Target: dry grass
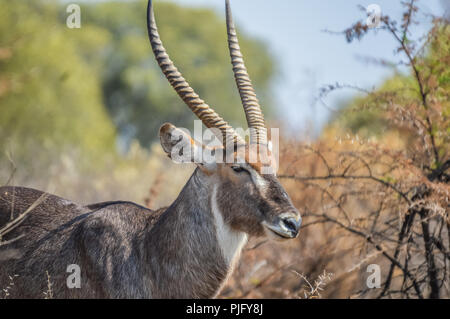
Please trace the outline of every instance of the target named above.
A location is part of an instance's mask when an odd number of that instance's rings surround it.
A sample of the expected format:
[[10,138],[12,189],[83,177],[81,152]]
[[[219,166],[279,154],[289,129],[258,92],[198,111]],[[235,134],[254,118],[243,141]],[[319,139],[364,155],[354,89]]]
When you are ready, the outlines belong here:
[[44,293],[43,291],[44,299],[54,299],[53,286],[52,282],[51,281],[51,277],[48,272],[49,271],[46,271],[47,281],[47,289]]
[[9,284],[5,287],[1,289],[1,293],[3,294],[0,299],[8,299],[11,293],[10,293],[13,288],[14,290],[14,279],[19,276],[17,275],[11,275],[13,276],[9,276]]
[[[21,185],[45,191],[82,204],[86,204],[114,200],[129,200],[144,206],[149,197],[149,186],[165,176],[165,172],[170,171],[170,178],[159,184],[158,192],[151,196],[152,206],[157,207],[165,206],[174,200],[192,171],[192,167],[188,165],[177,165],[171,162],[164,154],[158,144],[153,145],[150,151],[140,147],[138,143],[133,143],[128,153],[119,158],[115,157],[104,160],[104,165],[100,166],[96,163],[81,164],[83,160],[82,156],[74,150],[70,150],[64,153],[51,155],[45,154],[45,158],[50,158],[45,164],[46,170],[42,169],[39,164],[31,167],[12,156],[11,163],[5,158],[0,158],[0,185]],[[39,150],[37,146],[32,152],[39,154]]]
[[[428,218],[433,221],[432,234],[438,239],[437,232],[447,217],[445,208],[449,197],[448,186],[438,182],[431,183],[397,152],[383,147],[388,140],[391,145],[401,146],[401,140],[392,136],[386,136],[383,140],[355,142],[354,136],[335,138],[339,133],[333,130],[324,134],[323,139],[310,145],[292,141],[282,141],[279,177],[296,206],[302,212],[303,225],[298,239],[281,243],[252,238],[242,253],[241,260],[221,293],[220,298],[361,298],[378,297],[383,289],[368,289],[365,283],[368,275],[366,271],[367,265],[374,263],[381,265],[383,287],[386,282],[392,263],[386,256],[395,257],[404,269],[404,260],[409,260],[408,270],[420,284],[421,293],[427,297],[429,276],[427,271],[424,245],[421,239],[421,219],[416,219],[411,228],[409,247],[403,242],[397,255],[399,231],[409,208],[425,205],[435,213]],[[66,185],[60,195],[84,202],[117,199],[125,199],[143,203],[150,188],[152,209],[173,201],[193,170],[193,166],[174,165],[155,148],[154,153],[136,153],[130,157],[130,166],[116,166],[94,175],[85,176],[75,170],[76,166],[69,170],[61,169],[57,175],[49,175],[48,184]],[[395,267],[387,295],[393,297],[406,297],[400,292],[403,286],[413,298],[410,278],[404,276],[400,267]],[[433,191],[427,199],[412,201],[409,192],[406,200],[400,195],[424,183]],[[439,248],[435,245],[432,252],[437,256],[440,268],[448,266],[448,259],[441,259]],[[448,296],[448,277],[442,279],[441,296]],[[448,231],[444,228],[440,234],[445,238]],[[449,250],[447,242],[443,242],[445,252]],[[20,168],[14,179],[20,180]],[[38,171],[37,179],[42,179]],[[52,295],[47,291],[46,297]]]
[[[409,36],[408,28],[416,11],[415,1],[405,2],[405,13],[401,22],[395,23],[388,17],[382,17],[383,30],[391,34],[398,43],[397,49],[411,69],[411,79],[400,89],[367,92],[367,99],[352,111],[377,110],[388,127],[381,137],[366,139],[336,127],[328,128],[314,144],[283,140],[281,147],[279,177],[295,205],[303,215],[303,226],[298,239],[280,243],[252,238],[242,253],[241,259],[221,293],[222,298],[450,298],[450,177],[448,172],[450,168],[449,107],[449,92],[448,81],[438,85],[437,79],[447,72],[449,57],[446,45],[449,23],[437,18],[426,40],[435,51],[435,58],[427,57],[425,47],[406,40]],[[113,160],[102,168],[93,170],[79,169],[77,153],[56,154],[46,170],[13,162],[13,157],[0,164],[0,181],[10,184],[31,186],[83,203],[122,199],[130,200],[156,208],[167,205],[174,200],[193,170],[193,166],[174,165],[162,153],[159,146],[154,146],[149,153],[135,144],[122,161]],[[381,269],[381,288],[370,289],[366,286],[368,264],[378,264]],[[349,41],[363,37],[369,30],[357,23],[344,32]],[[340,86],[329,86],[322,94],[327,94]],[[13,283],[3,290],[6,296]]]

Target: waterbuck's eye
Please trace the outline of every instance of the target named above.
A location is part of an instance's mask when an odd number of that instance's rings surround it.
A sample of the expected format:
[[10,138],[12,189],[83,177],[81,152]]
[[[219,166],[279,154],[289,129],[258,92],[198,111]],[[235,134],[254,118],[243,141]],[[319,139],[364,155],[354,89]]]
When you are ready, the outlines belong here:
[[231,168],[237,173],[247,172],[248,171],[240,166],[232,166]]

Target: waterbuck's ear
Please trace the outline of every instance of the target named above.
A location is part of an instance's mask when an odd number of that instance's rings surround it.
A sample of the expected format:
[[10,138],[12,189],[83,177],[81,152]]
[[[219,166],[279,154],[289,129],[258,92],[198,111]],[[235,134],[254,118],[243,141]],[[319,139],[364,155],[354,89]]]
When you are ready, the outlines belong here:
[[162,125],[159,132],[161,145],[166,154],[175,162],[181,163],[192,162],[199,162],[200,160],[199,154],[202,150],[200,145],[194,141],[186,130],[178,128],[173,125],[169,123],[164,123],[166,124]]

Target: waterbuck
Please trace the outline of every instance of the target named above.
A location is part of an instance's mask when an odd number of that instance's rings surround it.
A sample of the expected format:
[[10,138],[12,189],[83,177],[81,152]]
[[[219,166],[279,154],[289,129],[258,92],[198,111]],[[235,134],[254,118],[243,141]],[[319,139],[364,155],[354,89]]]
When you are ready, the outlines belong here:
[[[228,1],[226,1],[226,16],[229,49],[235,78],[251,133],[249,142],[245,142],[241,136],[195,93],[173,64],[162,45],[155,22],[152,4],[149,0],[147,11],[147,22],[149,38],[153,52],[162,71],[180,97],[208,128],[214,128],[223,145],[213,149],[216,155],[222,150],[231,150],[232,161],[218,160],[196,162],[193,155],[189,158],[198,166],[177,198],[170,206],[154,211],[130,202],[114,201],[83,206],[41,191],[20,187],[0,187],[0,243],[0,289],[8,286],[13,277],[14,285],[9,290],[10,297],[41,298],[51,282],[51,292],[54,298],[211,298],[218,294],[249,236],[268,236],[282,240],[297,237],[302,218],[273,172],[268,173],[263,170],[273,165],[273,161],[263,161],[259,154],[267,154],[271,158],[263,115],[245,67],[231,15]],[[194,154],[208,148],[171,124],[163,124],[159,133],[162,147],[168,156]],[[68,285],[68,276],[77,275],[75,267],[79,267],[79,287]]]

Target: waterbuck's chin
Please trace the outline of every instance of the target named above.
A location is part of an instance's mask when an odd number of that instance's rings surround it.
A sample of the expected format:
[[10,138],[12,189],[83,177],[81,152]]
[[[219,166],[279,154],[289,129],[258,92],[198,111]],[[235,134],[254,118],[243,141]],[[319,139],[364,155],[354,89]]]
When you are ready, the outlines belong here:
[[[20,187],[0,187],[0,233],[3,237],[0,249],[0,288],[7,287],[13,277],[14,285],[9,291],[10,297],[41,298],[51,282],[53,296],[57,298],[209,298],[217,295],[230,272],[249,236],[267,236],[279,240],[294,238],[298,235],[301,217],[273,172],[267,174],[267,169],[274,165],[268,144],[264,118],[242,58],[228,2],[226,0],[226,12],[229,49],[235,77],[251,134],[247,143],[215,111],[199,98],[176,68],[163,47],[156,27],[152,5],[149,0],[147,16],[148,32],[151,46],[160,68],[180,97],[208,128],[215,129],[223,144],[214,151],[231,150],[232,162],[219,157],[215,160],[196,161],[194,156],[183,156],[198,166],[175,201],[168,207],[153,211],[130,202],[116,201],[83,206],[37,190]],[[159,131],[162,147],[169,157],[176,155],[197,154],[207,148],[171,124],[164,124]],[[79,284],[68,271],[79,269]],[[266,154],[269,161],[263,161],[259,154]],[[230,152],[221,152],[229,156]]]

